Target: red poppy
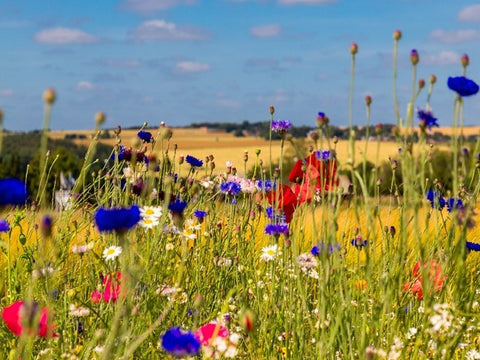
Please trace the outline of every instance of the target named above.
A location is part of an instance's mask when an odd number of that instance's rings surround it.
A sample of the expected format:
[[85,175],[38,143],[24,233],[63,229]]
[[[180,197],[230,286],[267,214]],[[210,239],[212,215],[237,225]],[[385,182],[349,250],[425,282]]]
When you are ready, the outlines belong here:
[[[2,317],[5,323],[11,332],[18,336],[22,335],[25,329],[24,328],[25,323],[29,323],[31,327],[26,328],[29,335],[33,334],[33,331],[38,327],[37,335],[41,337],[58,337],[58,334],[54,332],[55,324],[49,323],[49,310],[46,308],[38,309],[38,305],[33,302],[31,306],[27,306],[24,301],[18,301],[3,309],[2,313]],[[31,324],[32,320],[38,318],[38,323],[35,327]],[[37,311],[40,311],[39,318]],[[28,316],[28,319],[25,317]]]
[[277,190],[272,190],[268,195],[268,200],[271,206],[277,201],[277,208],[283,211],[287,223],[290,223],[293,217],[293,214],[297,205],[297,197],[290,187],[286,186],[287,185],[282,185],[282,189],[279,193]]
[[295,193],[300,202],[301,203],[310,202],[314,192],[329,191],[338,186],[339,182],[337,175],[337,164],[335,160],[331,159],[327,161],[322,161],[317,158],[316,152],[314,152],[304,160],[298,160],[294,165],[289,175],[289,180],[296,184],[295,189]]
[[227,338],[229,334],[228,329],[223,326],[219,324],[214,322],[210,322],[202,326],[195,331],[195,337],[204,345],[209,346],[211,341],[216,337]]
[[429,274],[429,280],[432,284],[435,291],[438,291],[442,289],[444,282],[444,278],[442,269],[441,264],[435,260],[432,260],[421,263],[422,262],[417,262],[414,267],[412,273],[413,277],[416,278],[413,282],[404,285],[404,290],[409,291],[413,294],[416,295],[419,300],[423,299],[423,281],[421,276],[423,271],[427,271]]
[[98,289],[92,292],[91,298],[94,303],[99,303],[103,299],[104,302],[111,302],[109,301],[115,302],[120,295],[121,290],[121,286],[120,286],[122,275],[119,271],[115,273],[106,275],[103,280],[103,285],[104,291],[102,292]]

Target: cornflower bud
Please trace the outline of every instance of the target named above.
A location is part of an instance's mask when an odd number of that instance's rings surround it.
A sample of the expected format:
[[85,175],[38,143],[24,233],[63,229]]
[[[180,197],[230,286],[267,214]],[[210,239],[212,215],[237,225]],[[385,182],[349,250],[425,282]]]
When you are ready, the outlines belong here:
[[394,31],[393,35],[393,39],[397,41],[401,39],[402,35],[402,32],[401,31],[397,29],[397,30]]
[[180,155],[178,161],[180,165],[183,164],[184,160],[184,155]]
[[352,42],[350,46],[350,52],[353,56],[354,55],[358,53],[358,47],[357,43],[353,42]]
[[383,132],[383,124],[379,123],[378,122],[375,126],[375,131],[377,135],[381,135]]
[[269,110],[269,111],[272,116],[275,112],[275,109],[273,105],[270,105]]
[[43,99],[46,104],[51,105],[55,102],[56,98],[56,93],[54,89],[53,88],[49,88],[45,90],[43,94]]
[[416,65],[419,63],[419,55],[417,50],[416,49],[412,49],[410,54],[410,58],[411,64],[415,66]]
[[105,121],[106,120],[106,116],[104,112],[100,111],[101,112],[97,112],[95,116],[95,121],[98,126],[102,125]]
[[469,56],[467,54],[463,54],[461,58],[461,64],[464,68],[468,66],[469,64]]
[[422,89],[425,85],[425,80],[423,79],[419,79],[418,84],[419,89]]
[[431,74],[429,80],[431,84],[435,84],[437,80],[437,79],[436,75],[432,74],[432,76]]
[[366,95],[368,96],[365,96],[365,102],[366,106],[370,106],[370,105],[372,102],[372,97],[370,95]]

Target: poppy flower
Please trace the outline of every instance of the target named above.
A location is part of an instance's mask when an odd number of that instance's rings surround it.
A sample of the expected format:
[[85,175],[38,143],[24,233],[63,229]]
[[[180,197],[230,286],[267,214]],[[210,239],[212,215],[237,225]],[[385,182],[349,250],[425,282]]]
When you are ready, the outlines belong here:
[[298,202],[297,197],[290,187],[286,186],[287,185],[282,185],[282,189],[277,196],[277,190],[270,191],[267,195],[267,199],[272,206],[276,200],[278,195],[277,209],[282,210],[285,216],[285,222],[290,223],[293,217],[294,212]]
[[444,283],[444,279],[443,272],[441,264],[434,260],[423,262],[417,262],[413,269],[412,274],[415,279],[413,282],[404,285],[404,291],[410,291],[412,294],[417,295],[418,300],[423,299],[423,285],[422,272],[427,271],[429,275],[429,280],[432,284],[435,291],[438,291],[442,289]]
[[474,81],[467,78],[463,76],[457,77],[449,77],[447,84],[450,89],[456,92],[460,96],[464,97],[465,96],[470,96],[475,94],[479,92],[479,87]]
[[92,292],[91,296],[91,300],[95,303],[99,303],[103,299],[104,302],[116,302],[121,292],[121,288],[120,284],[122,276],[121,272],[117,272],[113,274],[109,274],[103,278],[103,287],[104,291],[102,292],[98,289]]
[[201,343],[203,345],[209,346],[212,340],[216,337],[227,338],[229,334],[228,329],[223,326],[219,324],[214,322],[210,322],[202,326],[195,331],[195,336]]
[[[2,317],[6,325],[11,332],[18,336],[21,336],[25,330],[25,326],[28,324],[27,332],[28,336],[32,334],[34,330],[37,330],[37,335],[41,337],[58,337],[59,335],[54,332],[55,325],[49,322],[49,310],[46,308],[39,309],[38,304],[34,302],[29,306],[23,301],[17,301],[2,310]],[[36,325],[32,324],[33,320],[38,319],[38,324]],[[38,311],[40,311],[40,315],[38,315]]]

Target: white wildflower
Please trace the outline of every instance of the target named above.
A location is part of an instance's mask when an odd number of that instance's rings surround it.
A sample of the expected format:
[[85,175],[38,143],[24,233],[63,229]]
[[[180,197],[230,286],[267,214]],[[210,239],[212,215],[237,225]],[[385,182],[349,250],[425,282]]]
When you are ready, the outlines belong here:
[[122,248],[118,246],[111,246],[103,250],[103,257],[106,261],[113,260],[119,256],[122,252]]
[[262,253],[260,257],[261,261],[266,262],[273,260],[278,256],[281,255],[281,251],[278,249],[278,245],[274,244],[263,248],[262,251]]
[[90,310],[88,308],[82,307],[76,307],[76,305],[75,304],[71,304],[69,307],[70,312],[70,316],[77,317],[84,317],[89,315],[90,314]]

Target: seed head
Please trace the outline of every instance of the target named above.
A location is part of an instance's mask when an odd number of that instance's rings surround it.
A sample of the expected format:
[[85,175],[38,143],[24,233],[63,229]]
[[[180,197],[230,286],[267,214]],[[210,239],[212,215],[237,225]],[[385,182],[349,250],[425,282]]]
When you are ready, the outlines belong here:
[[54,89],[53,88],[49,88],[45,90],[43,94],[43,99],[46,104],[51,105],[55,102],[56,98],[56,93]]

